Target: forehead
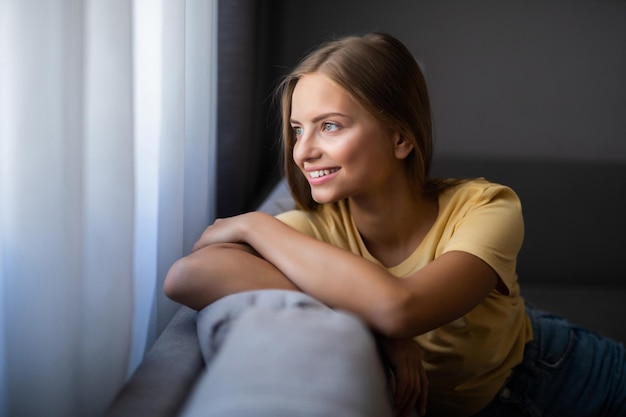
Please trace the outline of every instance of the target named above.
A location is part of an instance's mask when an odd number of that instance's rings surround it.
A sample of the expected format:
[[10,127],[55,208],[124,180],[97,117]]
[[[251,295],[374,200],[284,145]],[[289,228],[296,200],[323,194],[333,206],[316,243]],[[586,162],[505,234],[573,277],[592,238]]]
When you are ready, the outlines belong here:
[[313,73],[302,76],[297,83],[292,94],[292,104],[291,112],[293,117],[299,114],[306,115],[310,113],[322,113],[330,111],[356,112],[360,112],[362,109],[360,105],[345,89],[325,75],[320,73]]

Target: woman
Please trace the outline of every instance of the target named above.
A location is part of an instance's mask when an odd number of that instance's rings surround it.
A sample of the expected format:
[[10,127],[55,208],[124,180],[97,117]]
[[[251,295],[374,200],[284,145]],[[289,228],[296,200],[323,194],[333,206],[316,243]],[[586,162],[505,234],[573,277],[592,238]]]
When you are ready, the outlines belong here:
[[[624,347],[579,329],[570,328],[568,323],[525,306],[517,283],[516,260],[524,236],[520,202],[512,189],[480,179],[463,181],[431,179],[428,175],[432,156],[431,110],[425,82],[419,67],[405,46],[390,35],[372,34],[361,37],[349,37],[330,42],[308,55],[280,84],[286,176],[298,209],[273,217],[258,212],[217,221],[208,227],[189,255],[172,266],[165,283],[165,292],[173,299],[197,309],[235,292],[268,288],[300,290],[331,307],[355,314],[382,338],[382,346],[396,377],[395,409],[402,415],[415,401],[421,415],[465,416],[476,415],[624,415]],[[593,378],[598,389],[574,382]],[[598,360],[591,364],[576,360],[591,355]],[[616,368],[611,379],[604,374]],[[421,349],[411,349],[413,339]]]

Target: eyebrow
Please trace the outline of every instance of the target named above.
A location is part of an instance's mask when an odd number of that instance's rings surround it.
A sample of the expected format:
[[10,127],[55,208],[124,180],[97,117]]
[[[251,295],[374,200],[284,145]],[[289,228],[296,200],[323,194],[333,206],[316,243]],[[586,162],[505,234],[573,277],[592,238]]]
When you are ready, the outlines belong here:
[[[311,120],[314,124],[324,119],[329,118],[327,117],[337,116],[345,118],[349,118],[351,117],[347,115],[339,112],[329,112],[317,116]],[[290,118],[290,123],[300,124],[300,122],[292,118],[291,120]]]

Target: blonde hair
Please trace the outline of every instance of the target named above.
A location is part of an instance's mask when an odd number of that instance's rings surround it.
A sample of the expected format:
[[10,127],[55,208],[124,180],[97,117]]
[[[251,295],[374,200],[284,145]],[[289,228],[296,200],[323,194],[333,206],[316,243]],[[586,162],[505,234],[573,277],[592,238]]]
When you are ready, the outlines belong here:
[[347,91],[359,103],[385,126],[399,133],[414,145],[414,149],[406,159],[407,173],[417,193],[432,195],[438,194],[441,188],[440,182],[429,179],[433,148],[431,109],[425,80],[419,66],[407,48],[397,38],[381,33],[372,33],[362,36],[351,36],[328,42],[305,57],[292,72],[287,75],[278,86],[277,93],[281,101],[284,170],[293,198],[300,209],[314,210],[319,206],[312,198],[309,185],[292,158],[295,137],[290,122],[293,92],[297,83],[302,76],[316,72],[324,74]]

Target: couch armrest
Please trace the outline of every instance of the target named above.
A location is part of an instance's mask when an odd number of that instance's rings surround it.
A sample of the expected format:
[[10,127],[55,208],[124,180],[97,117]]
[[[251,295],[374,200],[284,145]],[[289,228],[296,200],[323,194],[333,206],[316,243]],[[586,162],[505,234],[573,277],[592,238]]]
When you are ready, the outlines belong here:
[[195,321],[196,311],[183,306],[177,312],[154,344],[146,354],[141,364],[120,391],[106,414],[107,417],[133,417],[137,416],[168,417],[177,415],[185,402],[204,366],[197,338]]

